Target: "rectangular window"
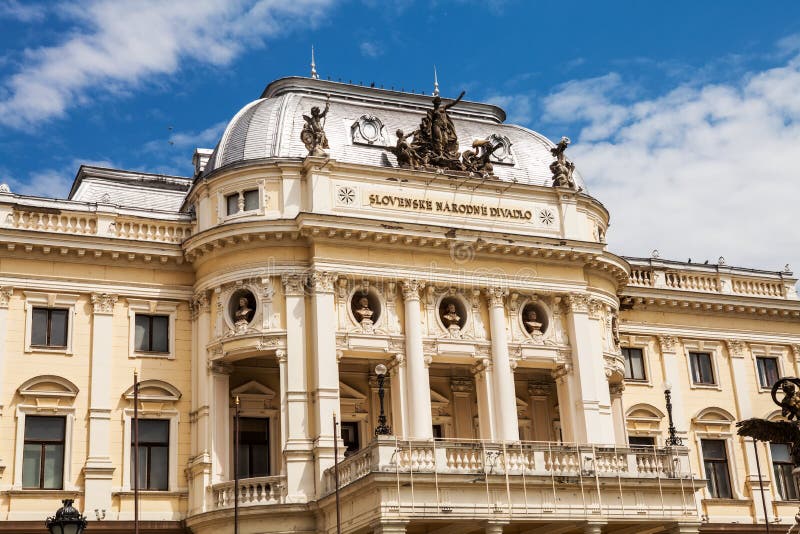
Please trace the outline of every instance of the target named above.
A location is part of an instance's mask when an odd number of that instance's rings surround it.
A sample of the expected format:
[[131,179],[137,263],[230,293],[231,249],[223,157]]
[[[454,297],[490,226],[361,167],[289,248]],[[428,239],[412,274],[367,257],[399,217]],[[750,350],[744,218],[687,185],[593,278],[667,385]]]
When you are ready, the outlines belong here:
[[655,438],[651,436],[629,436],[628,441],[630,447],[646,447],[650,448],[655,446]]
[[261,418],[239,417],[239,426],[238,473],[240,478],[263,477],[269,475],[269,418]]
[[716,384],[714,376],[711,357],[711,353],[699,352],[689,352],[693,383],[700,384],[712,385]]
[[257,210],[259,207],[259,189],[243,191],[244,201],[244,211],[248,211]]
[[[138,488],[144,490],[167,490],[169,483],[169,420],[139,419],[138,424],[139,433],[138,438],[139,443],[138,452]],[[131,474],[135,473],[134,464],[134,457],[137,453],[135,445],[133,426],[135,422],[131,421],[132,426],[131,437]],[[130,485],[133,487],[133,480]]]
[[434,440],[435,439],[444,439],[443,428],[441,424],[434,424],[432,428],[432,432]]
[[704,440],[701,441],[705,473],[709,492],[713,498],[723,498],[730,499],[732,496],[728,464],[727,454],[724,440]]
[[635,348],[623,347],[622,352],[624,359],[625,372],[624,377],[626,380],[641,381],[645,381],[646,377],[644,365],[643,350],[640,348]]
[[239,212],[239,193],[235,193],[226,196],[227,215],[231,215],[235,214]]
[[800,497],[797,484],[792,474],[793,463],[790,456],[790,445],[782,443],[770,443],[770,447],[773,464],[773,468],[775,484],[781,500],[798,500]]
[[165,353],[169,352],[169,316],[161,315],[137,314],[135,316],[134,347],[135,351],[142,352],[158,352]]
[[25,416],[22,486],[27,489],[62,489],[63,485],[64,451],[65,441],[65,418],[54,416]]
[[348,456],[360,449],[360,440],[359,423],[355,421],[341,422],[341,434],[342,440],[346,448],[344,455]]
[[55,347],[62,348],[67,346],[68,309],[55,309],[38,307],[34,307],[32,311],[31,345],[43,347]]
[[776,358],[768,357],[757,357],[756,360],[759,378],[759,381],[761,388],[771,388],[774,383],[779,379],[778,366],[778,362]]

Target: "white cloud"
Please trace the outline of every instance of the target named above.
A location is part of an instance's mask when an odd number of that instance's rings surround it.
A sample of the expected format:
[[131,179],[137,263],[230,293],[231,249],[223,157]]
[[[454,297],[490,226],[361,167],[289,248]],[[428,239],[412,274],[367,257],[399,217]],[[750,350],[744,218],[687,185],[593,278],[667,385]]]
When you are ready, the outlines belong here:
[[0,4],[0,18],[7,18],[17,20],[21,22],[34,22],[42,20],[46,14],[46,10],[44,6],[40,4],[28,3],[23,4],[16,0],[3,0]]
[[144,83],[178,71],[182,64],[192,62],[214,65],[225,65],[249,47],[263,47],[263,39],[278,35],[300,24],[310,27],[332,0],[198,0],[94,0],[66,5],[60,9],[75,24],[57,45],[25,51],[27,57],[22,69],[2,82],[4,97],[0,102],[0,123],[16,127],[64,115],[70,107],[89,101],[93,93],[129,91]]
[[77,170],[81,165],[85,165],[112,168],[116,167],[112,162],[105,160],[83,160],[75,159],[61,167],[40,170],[31,172],[25,180],[0,172],[0,182],[7,183],[13,193],[34,196],[50,198],[65,198],[74,180]]
[[800,233],[797,220],[800,178],[796,167],[800,133],[800,56],[777,68],[749,74],[730,84],[682,85],[657,98],[630,100],[630,94],[618,94],[625,85],[619,74],[571,82],[544,99],[545,118],[576,121],[585,124],[570,152],[583,176],[587,179],[590,193],[604,203],[612,214],[612,228],[609,234],[610,250],[629,255],[648,256],[653,249],[659,249],[662,257],[701,262],[724,256],[730,264],[779,270],[788,262],[800,270]]
[[360,50],[362,55],[366,57],[374,58],[378,57],[382,55],[383,51],[379,43],[375,42],[364,41],[360,45]]
[[517,124],[529,123],[532,118],[532,105],[530,96],[523,94],[512,94],[510,95],[496,95],[490,96],[485,99],[486,102],[500,107],[507,112],[507,122]]

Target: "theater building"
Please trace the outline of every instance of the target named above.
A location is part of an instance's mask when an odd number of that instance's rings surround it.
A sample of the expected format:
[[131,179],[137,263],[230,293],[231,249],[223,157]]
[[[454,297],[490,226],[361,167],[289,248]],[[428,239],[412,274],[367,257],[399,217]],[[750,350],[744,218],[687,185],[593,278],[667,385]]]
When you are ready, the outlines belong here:
[[[800,505],[786,445],[755,444],[736,435],[735,422],[749,417],[780,418],[769,389],[779,377],[800,375],[800,302],[792,273],[644,258],[622,257],[605,245],[610,214],[573,169],[564,149],[534,131],[505,122],[505,113],[496,106],[385,90],[296,77],[277,80],[232,118],[216,148],[194,152],[194,177],[178,177],[82,166],[67,199],[27,197],[0,189],[0,532],[44,532],[44,519],[70,497],[88,518],[90,532],[133,532],[133,457],[138,454],[139,515],[143,533],[233,533],[235,478],[238,482],[240,533],[337,533],[336,456],[341,532],[351,534],[579,534],[763,532],[765,520],[785,533]],[[133,444],[134,369],[140,381],[138,450]],[[671,390],[674,432],[670,434],[664,384]],[[377,437],[382,391],[388,428]]]

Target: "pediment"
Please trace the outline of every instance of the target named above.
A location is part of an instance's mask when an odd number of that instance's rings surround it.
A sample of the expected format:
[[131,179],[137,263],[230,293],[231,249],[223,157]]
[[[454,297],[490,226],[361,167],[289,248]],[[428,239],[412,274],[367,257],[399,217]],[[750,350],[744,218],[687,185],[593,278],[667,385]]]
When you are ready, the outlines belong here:
[[276,392],[265,385],[255,380],[251,380],[231,390],[231,397],[264,397],[271,399],[276,396]]
[[[139,382],[139,388],[138,397],[141,402],[176,402],[180,399],[182,395],[180,391],[169,383],[159,380],[152,379]],[[123,395],[128,400],[132,401],[134,398],[133,386],[130,386]]]
[[70,381],[64,378],[53,375],[42,375],[30,379],[23,383],[18,389],[19,394],[25,398],[67,398],[74,399],[80,390]]

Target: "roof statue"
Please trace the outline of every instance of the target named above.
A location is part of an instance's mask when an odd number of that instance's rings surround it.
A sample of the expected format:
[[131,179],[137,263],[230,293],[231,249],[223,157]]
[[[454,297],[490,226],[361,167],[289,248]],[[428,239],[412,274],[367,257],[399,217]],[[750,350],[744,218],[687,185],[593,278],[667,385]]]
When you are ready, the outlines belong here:
[[300,137],[306,148],[309,156],[324,156],[328,154],[323,150],[329,148],[328,140],[324,130],[325,118],[330,108],[329,97],[324,109],[322,112],[317,105],[311,108],[311,116],[303,115],[305,123],[301,131]]
[[556,147],[552,148],[550,153],[557,159],[550,165],[550,169],[553,175],[552,178],[554,187],[565,187],[580,190],[576,185],[573,176],[575,168],[575,164],[566,158],[565,152],[570,142],[569,137],[562,137]]

